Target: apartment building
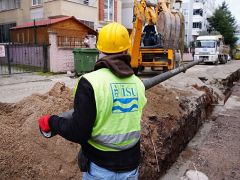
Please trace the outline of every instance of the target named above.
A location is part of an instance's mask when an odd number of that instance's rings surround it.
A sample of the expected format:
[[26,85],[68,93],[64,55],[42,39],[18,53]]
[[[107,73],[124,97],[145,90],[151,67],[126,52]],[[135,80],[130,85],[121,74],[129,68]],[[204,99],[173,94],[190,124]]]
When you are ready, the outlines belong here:
[[188,47],[189,46],[191,41],[195,40],[199,34],[200,31],[206,31],[209,25],[207,19],[212,16],[215,9],[215,0],[184,0],[183,2],[182,11],[185,18],[185,43]]
[[121,23],[121,0],[0,0],[0,42],[9,42],[10,38],[9,28],[19,25],[23,23],[28,22],[35,20],[42,20],[50,18],[57,18],[67,16],[73,16],[79,20],[86,24],[95,30],[100,28],[104,25],[109,22],[115,21]]

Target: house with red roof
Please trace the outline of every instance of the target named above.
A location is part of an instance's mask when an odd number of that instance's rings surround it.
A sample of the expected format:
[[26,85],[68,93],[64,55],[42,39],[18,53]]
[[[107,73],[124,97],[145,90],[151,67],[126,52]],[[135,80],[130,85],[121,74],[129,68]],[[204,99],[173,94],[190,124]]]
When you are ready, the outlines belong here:
[[11,42],[19,44],[19,43],[24,44],[49,44],[49,32],[54,32],[57,34],[58,40],[58,44],[60,45],[64,38],[65,43],[67,40],[71,46],[76,47],[75,41],[79,42],[78,43],[82,41],[86,36],[87,35],[91,34],[92,35],[97,35],[97,32],[74,17],[72,16],[64,16],[66,17],[55,18],[53,19],[51,18],[44,20],[35,21],[27,22],[11,28],[10,30],[11,38]]
[[[97,32],[85,24],[78,20],[72,16],[64,16],[66,17],[51,18],[44,20],[33,21],[21,24],[17,26],[10,28],[11,38],[11,43],[10,58],[13,64],[18,64],[30,66],[44,66],[44,68],[51,72],[61,72],[74,71],[74,65],[73,48],[85,48],[86,44],[84,41],[86,37],[94,39],[93,43],[94,47],[96,42]],[[38,51],[35,51],[37,47]],[[20,56],[23,54],[25,56]]]

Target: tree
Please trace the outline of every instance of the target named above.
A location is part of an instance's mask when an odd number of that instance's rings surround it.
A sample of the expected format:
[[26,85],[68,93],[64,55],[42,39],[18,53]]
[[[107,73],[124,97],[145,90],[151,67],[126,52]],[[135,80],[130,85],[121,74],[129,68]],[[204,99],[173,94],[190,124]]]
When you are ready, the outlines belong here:
[[224,1],[221,6],[218,7],[215,11],[212,17],[211,16],[208,20],[210,26],[209,29],[213,30],[213,29],[221,33],[223,36],[226,44],[230,45],[231,48],[234,48],[237,39],[234,35],[235,32],[237,27],[235,18],[231,13],[226,2]]

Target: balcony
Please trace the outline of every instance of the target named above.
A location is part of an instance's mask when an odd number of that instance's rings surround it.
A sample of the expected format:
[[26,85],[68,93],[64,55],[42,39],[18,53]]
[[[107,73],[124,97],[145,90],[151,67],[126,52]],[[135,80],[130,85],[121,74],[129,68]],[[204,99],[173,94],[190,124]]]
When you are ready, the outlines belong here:
[[204,4],[200,2],[197,2],[193,4],[193,9],[204,9]]
[[54,17],[66,15],[70,16],[74,16],[78,19],[92,21],[90,22],[95,22],[98,18],[98,12],[97,5],[97,1],[91,0],[58,0],[56,1],[44,1],[43,6],[44,10],[43,14],[44,18]]

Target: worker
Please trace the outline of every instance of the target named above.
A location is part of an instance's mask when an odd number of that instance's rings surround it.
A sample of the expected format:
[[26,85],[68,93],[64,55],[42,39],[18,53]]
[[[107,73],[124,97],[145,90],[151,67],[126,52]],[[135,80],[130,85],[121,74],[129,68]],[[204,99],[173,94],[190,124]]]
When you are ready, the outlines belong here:
[[44,115],[38,121],[41,132],[45,133],[49,133],[53,135],[57,134],[70,141],[81,144],[81,149],[78,158],[80,168],[83,172],[83,180],[101,179],[105,179],[109,180],[116,179],[122,180],[127,179],[138,179],[138,170],[140,158],[140,131],[141,127],[140,123],[143,109],[146,103],[145,88],[142,82],[134,73],[130,65],[130,57],[127,53],[130,46],[130,39],[127,29],[123,26],[114,22],[105,26],[100,30],[97,45],[97,47],[101,54],[101,58],[95,63],[95,71],[82,75],[78,82],[75,94],[74,103],[74,109],[71,120],[69,119],[55,115]]
[[144,27],[143,34],[144,34],[143,41],[144,46],[151,46],[156,45],[156,40],[157,42],[156,36],[156,32],[154,24],[150,23]]

